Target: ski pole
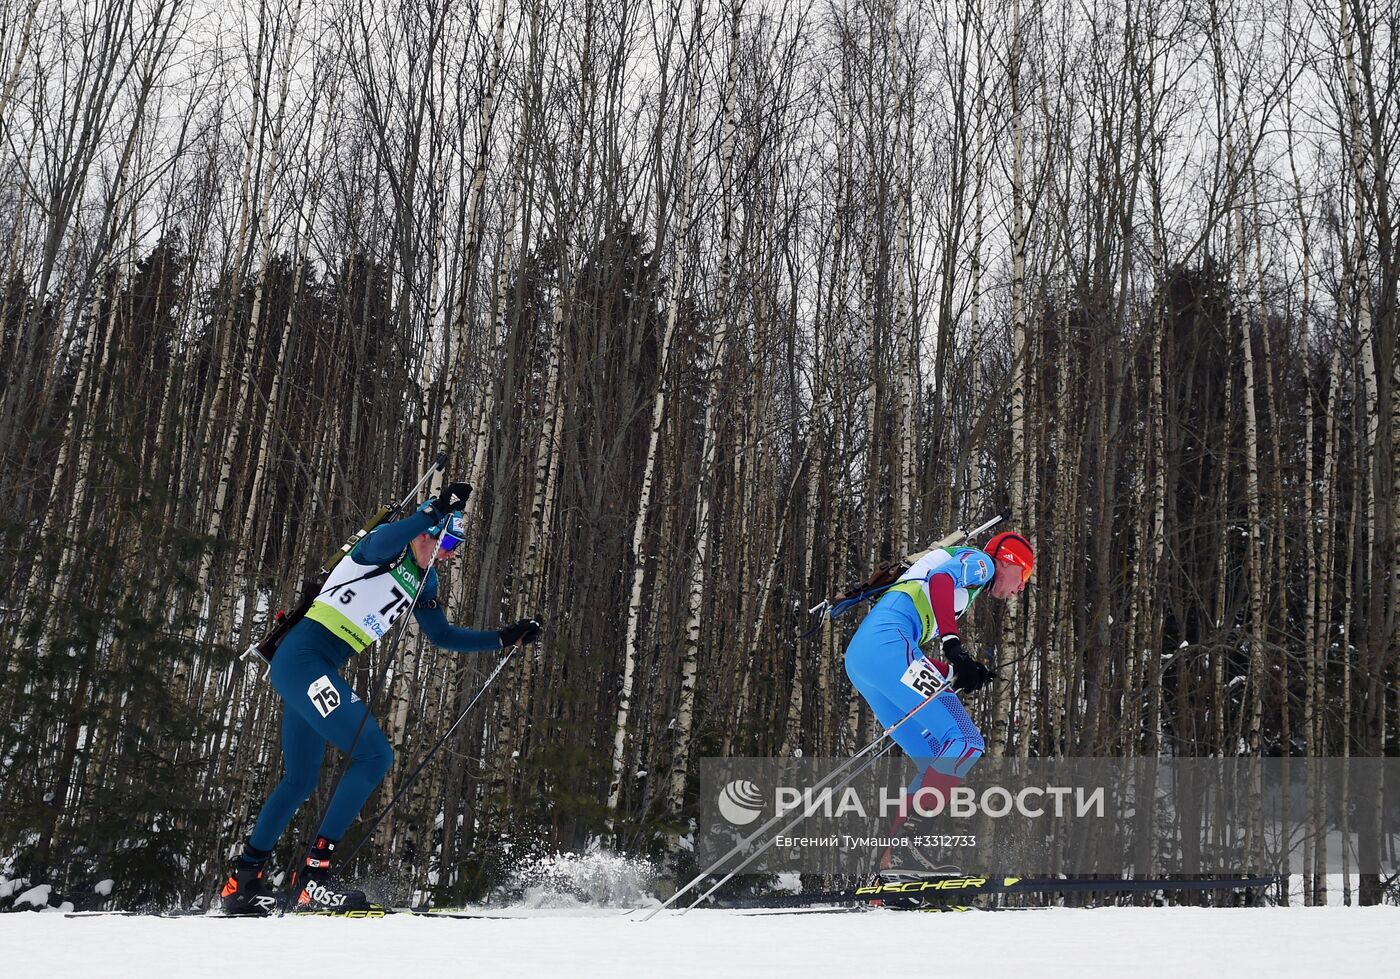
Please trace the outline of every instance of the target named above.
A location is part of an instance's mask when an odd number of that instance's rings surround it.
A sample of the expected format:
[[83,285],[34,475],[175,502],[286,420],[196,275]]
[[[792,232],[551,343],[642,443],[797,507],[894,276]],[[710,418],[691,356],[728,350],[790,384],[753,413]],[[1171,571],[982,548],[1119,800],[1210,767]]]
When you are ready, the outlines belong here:
[[[892,746],[891,735],[951,686],[952,669],[942,677],[939,686],[920,703],[855,754],[843,762],[807,792],[819,791],[835,780],[842,778],[835,788],[840,789],[862,773]],[[641,920],[646,922],[696,887],[699,883],[727,861],[749,847],[781,821],[787,813],[777,813],[751,834],[737,844]],[[806,816],[799,811],[798,817],[772,837],[761,847],[685,910],[704,900],[762,853],[781,835],[789,830]],[[877,748],[881,748],[870,761],[852,774],[840,778],[858,763],[869,756]]]
[[[410,610],[401,615],[402,622],[394,636],[386,654],[386,659],[370,695],[364,703],[364,713],[349,746],[344,753],[346,761],[340,768],[332,785],[328,799],[328,807],[353,761],[353,753],[371,716],[373,704],[378,700],[402,639],[407,632],[407,621],[413,617]],[[308,858],[325,815],[323,810],[317,816],[301,857],[303,867]],[[434,567],[441,547],[441,537],[438,537],[427,566],[423,571],[422,581],[426,582]],[[284,904],[279,910],[279,916],[286,913],[287,906],[294,898],[291,890],[284,894]],[[292,875],[296,867],[296,857],[288,871]]]
[[504,657],[500,660],[491,674],[470,702],[458,715],[452,724],[430,749],[383,809],[370,822],[364,831],[362,837],[346,855],[340,859],[342,865],[348,865],[353,858],[370,838],[377,827],[415,782],[434,755],[447,741],[464,720],[492,684],[519,647],[517,643],[508,648]]
[[[799,808],[798,813],[787,825],[780,829],[760,847],[752,852],[738,865],[681,911],[682,915],[702,903],[768,849],[780,837],[788,833],[808,816],[807,810]],[[839,791],[871,768],[890,752],[894,745],[893,740],[884,744],[882,749],[833,786],[833,791]]]

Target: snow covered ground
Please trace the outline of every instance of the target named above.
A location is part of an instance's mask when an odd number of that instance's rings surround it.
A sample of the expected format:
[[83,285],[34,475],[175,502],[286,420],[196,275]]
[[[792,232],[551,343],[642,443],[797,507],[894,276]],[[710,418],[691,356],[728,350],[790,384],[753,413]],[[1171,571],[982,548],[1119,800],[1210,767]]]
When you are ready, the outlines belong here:
[[433,919],[401,915],[378,920],[153,918],[117,916],[70,918],[54,911],[0,915],[0,973],[20,979],[175,976],[422,977],[500,976],[593,977],[813,977],[888,974],[931,976],[1187,976],[1400,976],[1400,907],[1281,909],[1116,908],[932,915],[879,909],[861,913],[753,915],[727,911],[694,911],[682,917],[668,912],[645,924],[615,911],[520,911],[517,917],[486,920]]

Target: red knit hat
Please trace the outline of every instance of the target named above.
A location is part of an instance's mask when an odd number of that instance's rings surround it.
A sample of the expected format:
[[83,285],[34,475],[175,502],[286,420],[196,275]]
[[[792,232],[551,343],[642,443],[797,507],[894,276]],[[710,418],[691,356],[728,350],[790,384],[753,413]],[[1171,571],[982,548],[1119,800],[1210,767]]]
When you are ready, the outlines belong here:
[[1022,570],[1022,582],[1028,581],[1034,569],[1034,552],[1026,538],[1014,532],[1003,532],[992,537],[983,548],[992,559],[994,564],[999,560],[1018,565]]

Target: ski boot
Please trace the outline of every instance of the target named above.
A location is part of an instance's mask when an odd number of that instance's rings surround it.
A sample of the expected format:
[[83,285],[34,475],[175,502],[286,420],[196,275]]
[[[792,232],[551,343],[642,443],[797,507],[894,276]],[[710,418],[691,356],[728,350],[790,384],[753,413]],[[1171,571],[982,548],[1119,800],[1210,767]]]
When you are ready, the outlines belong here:
[[332,860],[337,842],[319,836],[306,857],[302,874],[293,882],[297,895],[294,911],[301,913],[333,913],[347,911],[365,911],[374,909],[362,891],[344,887],[331,879]]
[[269,914],[275,908],[277,899],[264,880],[263,868],[271,853],[267,851],[259,851],[246,842],[243,853],[239,858],[236,868],[221,891],[221,903],[224,914],[234,916],[260,916]]

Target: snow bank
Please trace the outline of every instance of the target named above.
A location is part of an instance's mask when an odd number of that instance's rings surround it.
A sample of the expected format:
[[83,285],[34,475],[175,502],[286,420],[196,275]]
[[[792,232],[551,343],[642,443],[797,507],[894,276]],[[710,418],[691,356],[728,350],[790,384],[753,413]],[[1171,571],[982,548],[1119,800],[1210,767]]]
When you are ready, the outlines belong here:
[[162,974],[216,976],[280,975],[314,949],[314,974],[344,977],[546,975],[645,979],[724,976],[803,979],[895,972],[912,975],[1033,975],[1039,977],[1228,975],[1311,976],[1367,976],[1384,975],[1395,954],[1390,941],[1400,928],[1400,908],[1288,909],[1121,908],[923,915],[881,910],[857,913],[747,915],[723,911],[697,911],[681,917],[668,912],[645,924],[616,912],[519,912],[523,917],[498,920],[461,920],[398,916],[380,920],[156,918],[105,916],[70,918],[55,914],[0,914],[0,941],[7,973],[149,977]]
[[521,905],[528,908],[630,908],[644,906],[650,903],[656,869],[648,862],[638,858],[597,851],[583,854],[564,853],[524,859],[514,867],[507,882],[493,893],[490,905]]
[[53,887],[47,883],[29,888],[17,896],[14,901],[14,907],[18,908],[28,905],[35,907],[42,907],[47,905]]

